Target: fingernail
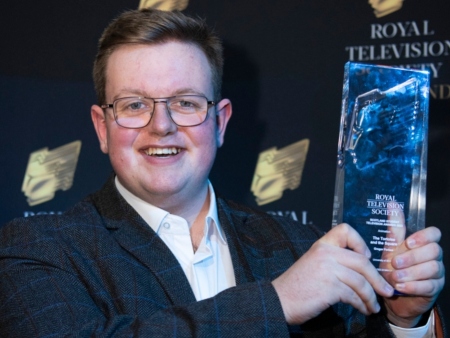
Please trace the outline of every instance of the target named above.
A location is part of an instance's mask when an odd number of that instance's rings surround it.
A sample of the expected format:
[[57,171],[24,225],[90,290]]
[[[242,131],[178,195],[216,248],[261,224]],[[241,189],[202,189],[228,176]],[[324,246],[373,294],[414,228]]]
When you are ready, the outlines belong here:
[[378,313],[379,312],[381,308],[379,304],[377,303],[375,306],[375,312]]
[[396,268],[402,268],[404,263],[404,259],[400,257],[397,257],[395,258]]
[[385,290],[388,294],[392,294],[394,290],[394,289],[390,284],[386,284],[384,288]]
[[416,243],[416,242],[413,238],[409,238],[407,241],[407,245],[409,249],[410,247],[410,249],[415,247]]
[[404,290],[405,288],[405,283],[397,283],[395,286],[396,289],[399,290]]
[[400,281],[401,281],[406,277],[407,273],[405,271],[401,270],[399,271],[394,272],[396,273],[397,280]]
[[371,257],[371,253],[370,249],[366,248],[365,255],[368,259],[369,258]]

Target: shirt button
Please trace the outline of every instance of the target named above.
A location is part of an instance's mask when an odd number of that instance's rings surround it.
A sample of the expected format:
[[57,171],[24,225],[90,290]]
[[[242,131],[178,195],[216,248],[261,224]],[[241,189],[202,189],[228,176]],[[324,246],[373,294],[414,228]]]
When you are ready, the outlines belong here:
[[166,223],[163,224],[163,226],[167,229],[168,229],[170,228],[170,224],[166,222]]

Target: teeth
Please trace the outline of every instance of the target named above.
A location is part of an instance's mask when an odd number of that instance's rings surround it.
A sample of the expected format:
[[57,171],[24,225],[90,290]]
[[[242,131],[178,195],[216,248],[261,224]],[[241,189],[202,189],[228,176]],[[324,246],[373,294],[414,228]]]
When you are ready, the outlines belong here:
[[173,147],[171,148],[150,148],[144,151],[148,156],[152,156],[159,155],[157,156],[164,155],[174,155],[178,154],[181,150],[181,149]]

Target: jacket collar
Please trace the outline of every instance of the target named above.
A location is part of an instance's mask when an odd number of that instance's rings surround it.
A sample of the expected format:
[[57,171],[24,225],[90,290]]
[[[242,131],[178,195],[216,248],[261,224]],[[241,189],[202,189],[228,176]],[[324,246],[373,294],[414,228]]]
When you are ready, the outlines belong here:
[[93,195],[93,201],[103,220],[105,226],[110,232],[120,246],[153,273],[166,291],[168,297],[173,304],[182,304],[195,302],[195,297],[186,278],[182,269],[177,260],[168,247],[164,243],[129,204],[122,197],[117,190],[114,184],[114,173],[104,185],[102,189]]
[[[195,302],[195,297],[180,265],[175,257],[167,246],[124,199],[117,190],[114,183],[115,174],[112,174],[101,190],[92,196],[95,205],[104,222],[105,226],[109,230],[120,246],[150,270],[157,278],[166,291],[168,297],[173,304],[183,304]],[[237,285],[255,281],[250,265],[242,246],[240,238],[243,234],[239,234],[247,218],[247,212],[237,211],[221,198],[216,198],[220,224],[225,234],[230,250]]]

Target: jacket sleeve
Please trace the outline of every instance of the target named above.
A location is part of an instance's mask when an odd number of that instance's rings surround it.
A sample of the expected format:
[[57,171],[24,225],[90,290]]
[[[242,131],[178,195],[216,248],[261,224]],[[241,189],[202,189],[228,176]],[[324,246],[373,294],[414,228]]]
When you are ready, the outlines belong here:
[[[65,336],[98,337],[217,337],[222,336],[235,337],[244,334],[257,337],[264,336],[281,337],[289,335],[288,330],[277,295],[269,280],[265,280],[244,284],[228,289],[214,297],[203,301],[171,306],[166,303],[156,304],[158,299],[132,299],[138,309],[131,311],[121,308],[120,297],[133,297],[133,295],[117,292],[113,300],[110,294],[104,295],[95,292],[89,287],[95,280],[85,281],[86,276],[93,275],[86,271],[88,264],[84,266],[70,264],[70,260],[83,253],[72,252],[69,256],[55,246],[51,236],[36,236],[34,229],[13,223],[0,228],[0,337],[60,337]],[[20,229],[21,239],[17,239],[17,229]],[[148,306],[139,306],[145,303],[153,303]],[[12,238],[10,231],[16,233]]]
[[84,287],[75,276],[38,262],[9,259],[4,262],[10,267],[1,264],[2,270],[0,278],[0,337],[60,337],[65,336],[98,337],[216,337],[223,336],[236,337],[244,333],[257,337],[263,336],[274,337],[288,336],[287,326],[284,320],[276,294],[269,281],[251,283],[227,290],[210,299],[181,306],[168,307],[159,311],[137,316],[120,313],[120,309],[105,311],[100,304],[96,304]]

